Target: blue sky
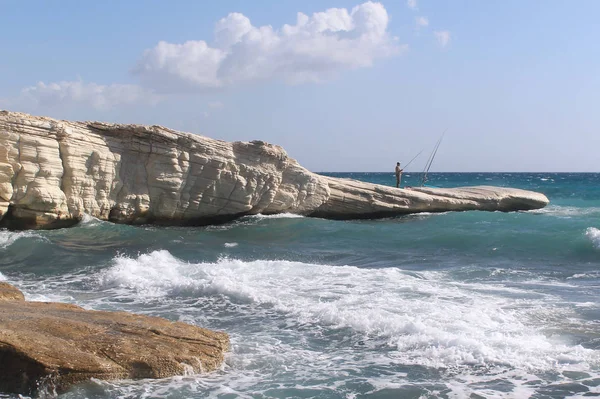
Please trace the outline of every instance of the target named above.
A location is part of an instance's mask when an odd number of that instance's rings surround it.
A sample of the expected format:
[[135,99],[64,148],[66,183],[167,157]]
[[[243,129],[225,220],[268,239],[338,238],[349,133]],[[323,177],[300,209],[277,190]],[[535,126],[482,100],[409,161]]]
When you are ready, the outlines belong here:
[[449,128],[432,169],[438,171],[600,171],[600,30],[598,1],[468,1],[398,0],[375,3],[356,1],[232,1],[210,2],[188,1],[106,1],[0,1],[0,108],[67,119],[156,124],[230,141],[259,139],[284,146],[288,154],[313,171],[392,171],[397,160],[405,163],[422,149],[426,151],[408,169],[420,170],[443,129]]

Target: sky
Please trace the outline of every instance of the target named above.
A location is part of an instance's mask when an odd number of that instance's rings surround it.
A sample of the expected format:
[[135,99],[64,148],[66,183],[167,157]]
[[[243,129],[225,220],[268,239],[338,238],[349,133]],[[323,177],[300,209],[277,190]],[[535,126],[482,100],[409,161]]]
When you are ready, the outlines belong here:
[[424,150],[406,170],[421,171],[438,138],[447,130],[431,170],[450,172],[600,172],[600,1],[528,0],[484,1],[384,0],[380,2],[312,0],[260,1],[109,0],[102,2],[71,0],[52,1],[0,0],[0,108],[62,119],[154,124],[229,141],[263,140],[284,147],[289,155],[312,171],[393,171],[397,160],[404,164]]

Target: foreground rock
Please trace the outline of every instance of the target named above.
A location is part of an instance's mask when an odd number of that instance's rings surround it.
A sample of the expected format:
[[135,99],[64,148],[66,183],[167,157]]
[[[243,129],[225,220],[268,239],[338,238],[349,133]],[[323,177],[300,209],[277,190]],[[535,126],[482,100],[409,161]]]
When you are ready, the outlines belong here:
[[89,311],[74,305],[61,303],[25,302],[19,290],[5,283],[0,283],[0,392],[31,394],[39,390],[62,392],[73,384],[87,380],[93,377],[106,380],[115,379],[159,378],[214,370],[222,364],[224,352],[228,350],[229,342],[227,334],[155,317],[142,316],[124,312]]
[[109,124],[97,122],[70,122],[0,110],[0,227],[19,228],[56,228],[76,223],[86,213],[103,220],[131,224],[152,223],[176,225],[199,225],[227,221],[246,214],[272,214],[284,212],[329,218],[365,218],[428,211],[469,210],[526,210],[544,207],[549,202],[544,195],[525,191],[491,187],[436,190],[432,189],[406,190],[343,179],[336,179],[315,174],[302,167],[280,147],[259,141],[230,143],[156,126]]

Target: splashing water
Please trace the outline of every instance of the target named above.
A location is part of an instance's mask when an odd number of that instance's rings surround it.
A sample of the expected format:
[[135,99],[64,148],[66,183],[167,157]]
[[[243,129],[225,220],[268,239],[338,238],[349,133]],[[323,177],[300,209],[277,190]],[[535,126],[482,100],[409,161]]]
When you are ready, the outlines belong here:
[[600,249],[600,230],[596,228],[592,227],[589,227],[586,231],[586,236],[593,244],[596,248]]

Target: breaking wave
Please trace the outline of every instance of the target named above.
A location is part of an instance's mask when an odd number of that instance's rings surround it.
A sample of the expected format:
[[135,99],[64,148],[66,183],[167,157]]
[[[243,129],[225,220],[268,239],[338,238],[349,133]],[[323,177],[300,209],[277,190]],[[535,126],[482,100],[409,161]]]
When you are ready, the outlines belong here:
[[30,231],[16,232],[4,230],[0,230],[0,249],[8,247],[18,240],[24,238],[36,238],[42,240],[45,238],[40,235]]
[[[161,249],[135,258],[116,257],[112,266],[97,276],[98,282],[103,289],[117,289],[120,297],[129,295],[130,299],[142,302],[152,298],[210,297],[221,296],[244,312],[255,314],[276,311],[288,324],[309,325],[330,330],[347,329],[368,339],[381,340],[396,349],[392,356],[396,362],[458,371],[474,367],[482,368],[506,367],[525,370],[584,370],[600,362],[600,353],[571,343],[561,335],[548,336],[543,332],[552,319],[558,324],[551,328],[560,329],[560,320],[567,319],[564,310],[547,306],[553,299],[550,295],[531,300],[526,289],[519,292],[530,303],[516,308],[514,296],[518,289],[509,288],[504,296],[501,287],[491,292],[479,284],[460,284],[444,279],[442,273],[430,272],[413,273],[394,268],[378,269],[363,269],[351,266],[334,266],[275,260],[244,261],[224,258],[214,263],[187,263],[176,258],[167,251]],[[545,320],[539,325],[531,320]]]
[[94,227],[107,222],[101,220],[95,217],[88,214],[84,214],[80,222],[79,221],[79,226],[92,227]]
[[593,243],[594,247],[600,249],[600,229],[599,229],[592,227],[587,228],[587,229],[585,234],[588,239]]

